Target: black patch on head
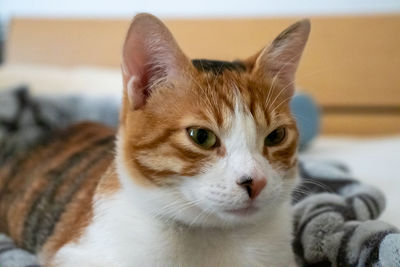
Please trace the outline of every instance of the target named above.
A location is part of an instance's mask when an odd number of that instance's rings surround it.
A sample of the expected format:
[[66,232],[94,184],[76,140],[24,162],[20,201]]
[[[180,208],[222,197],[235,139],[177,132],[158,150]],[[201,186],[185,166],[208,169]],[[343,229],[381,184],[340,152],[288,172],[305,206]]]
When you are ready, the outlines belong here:
[[216,60],[198,59],[194,59],[193,58],[192,63],[197,70],[204,72],[212,72],[216,75],[219,75],[225,70],[240,72],[242,72],[246,71],[246,67],[245,66],[242,62],[238,61],[232,61],[234,62]]

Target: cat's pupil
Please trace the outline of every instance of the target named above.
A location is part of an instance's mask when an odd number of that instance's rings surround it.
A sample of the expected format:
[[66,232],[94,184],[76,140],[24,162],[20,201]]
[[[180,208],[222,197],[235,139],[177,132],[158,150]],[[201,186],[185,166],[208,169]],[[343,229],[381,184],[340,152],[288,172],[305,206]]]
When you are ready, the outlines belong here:
[[208,133],[207,131],[203,129],[199,129],[197,133],[197,140],[199,144],[204,144],[208,138]]
[[270,133],[265,139],[264,144],[267,146],[272,146],[280,144],[284,139],[286,134],[286,132],[285,128],[281,127],[280,127]]
[[273,142],[278,139],[279,132],[277,130],[273,131],[269,136],[269,139]]

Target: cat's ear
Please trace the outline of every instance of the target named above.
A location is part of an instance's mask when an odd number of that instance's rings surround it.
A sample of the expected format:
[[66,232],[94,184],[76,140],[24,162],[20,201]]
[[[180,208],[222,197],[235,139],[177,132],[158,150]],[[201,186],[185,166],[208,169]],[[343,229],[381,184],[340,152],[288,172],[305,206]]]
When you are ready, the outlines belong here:
[[179,79],[187,66],[191,63],[181,50],[170,32],[164,24],[157,18],[152,15],[143,13],[135,16],[131,24],[126,37],[123,49],[123,58],[122,67],[124,86],[132,108],[138,109],[145,105],[147,99],[151,94],[154,85],[162,82],[166,82],[175,79]]
[[310,28],[310,20],[301,20],[286,29],[276,37],[272,44],[265,48],[255,56],[248,59],[248,65],[253,61],[253,72],[262,75],[266,75],[271,79],[275,79],[285,87],[289,95],[294,93],[294,84],[295,74],[302,54],[309,36]]

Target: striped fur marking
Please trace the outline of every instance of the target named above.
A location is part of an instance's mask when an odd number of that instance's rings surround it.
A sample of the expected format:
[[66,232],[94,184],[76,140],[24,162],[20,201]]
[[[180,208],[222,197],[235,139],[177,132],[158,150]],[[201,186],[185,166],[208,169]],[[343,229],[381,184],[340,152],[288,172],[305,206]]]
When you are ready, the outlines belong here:
[[[104,153],[110,153],[113,148],[114,137],[112,136],[93,141],[87,146],[82,147],[82,150],[72,155],[62,164],[56,169],[52,170],[45,175],[51,182],[46,186],[46,190],[39,195],[32,205],[29,213],[26,218],[23,235],[24,241],[24,245],[28,250],[35,251],[43,245],[46,240],[51,234],[56,223],[67,205],[76,192],[80,187],[84,180],[89,178],[87,174],[93,166],[99,162],[104,157]],[[73,179],[68,191],[60,196],[59,188],[63,186],[63,183],[69,183],[68,179]],[[82,160],[85,164],[80,164]]]
[[[114,132],[106,127],[88,123],[82,123],[63,131],[39,146],[23,157],[3,169],[0,175],[0,218],[6,218],[1,220],[0,230],[10,234],[19,245],[33,252],[38,252],[53,233],[54,228],[60,221],[68,206],[75,198],[78,192],[85,190],[85,185],[91,180],[98,181],[112,161],[115,141]],[[47,164],[38,164],[37,161],[45,161]],[[14,221],[16,223],[8,223]]]

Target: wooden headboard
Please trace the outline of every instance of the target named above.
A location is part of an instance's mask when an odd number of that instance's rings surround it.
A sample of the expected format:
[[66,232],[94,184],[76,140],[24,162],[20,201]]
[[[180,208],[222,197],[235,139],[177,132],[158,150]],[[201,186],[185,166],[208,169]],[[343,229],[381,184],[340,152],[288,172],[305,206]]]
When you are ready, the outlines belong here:
[[[313,95],[320,105],[324,114],[322,124],[323,132],[333,134],[383,134],[400,133],[400,15],[385,16],[333,17],[312,17],[312,32],[297,77],[298,85],[305,91]],[[38,19],[14,19],[11,24],[6,48],[6,61],[16,63],[43,63],[67,66],[84,65],[92,65],[108,67],[119,67],[122,41],[130,20],[100,20]],[[257,19],[196,19],[164,20],[186,53],[193,58],[233,59],[248,57],[268,43],[282,30],[296,20],[296,18],[261,18]]]

